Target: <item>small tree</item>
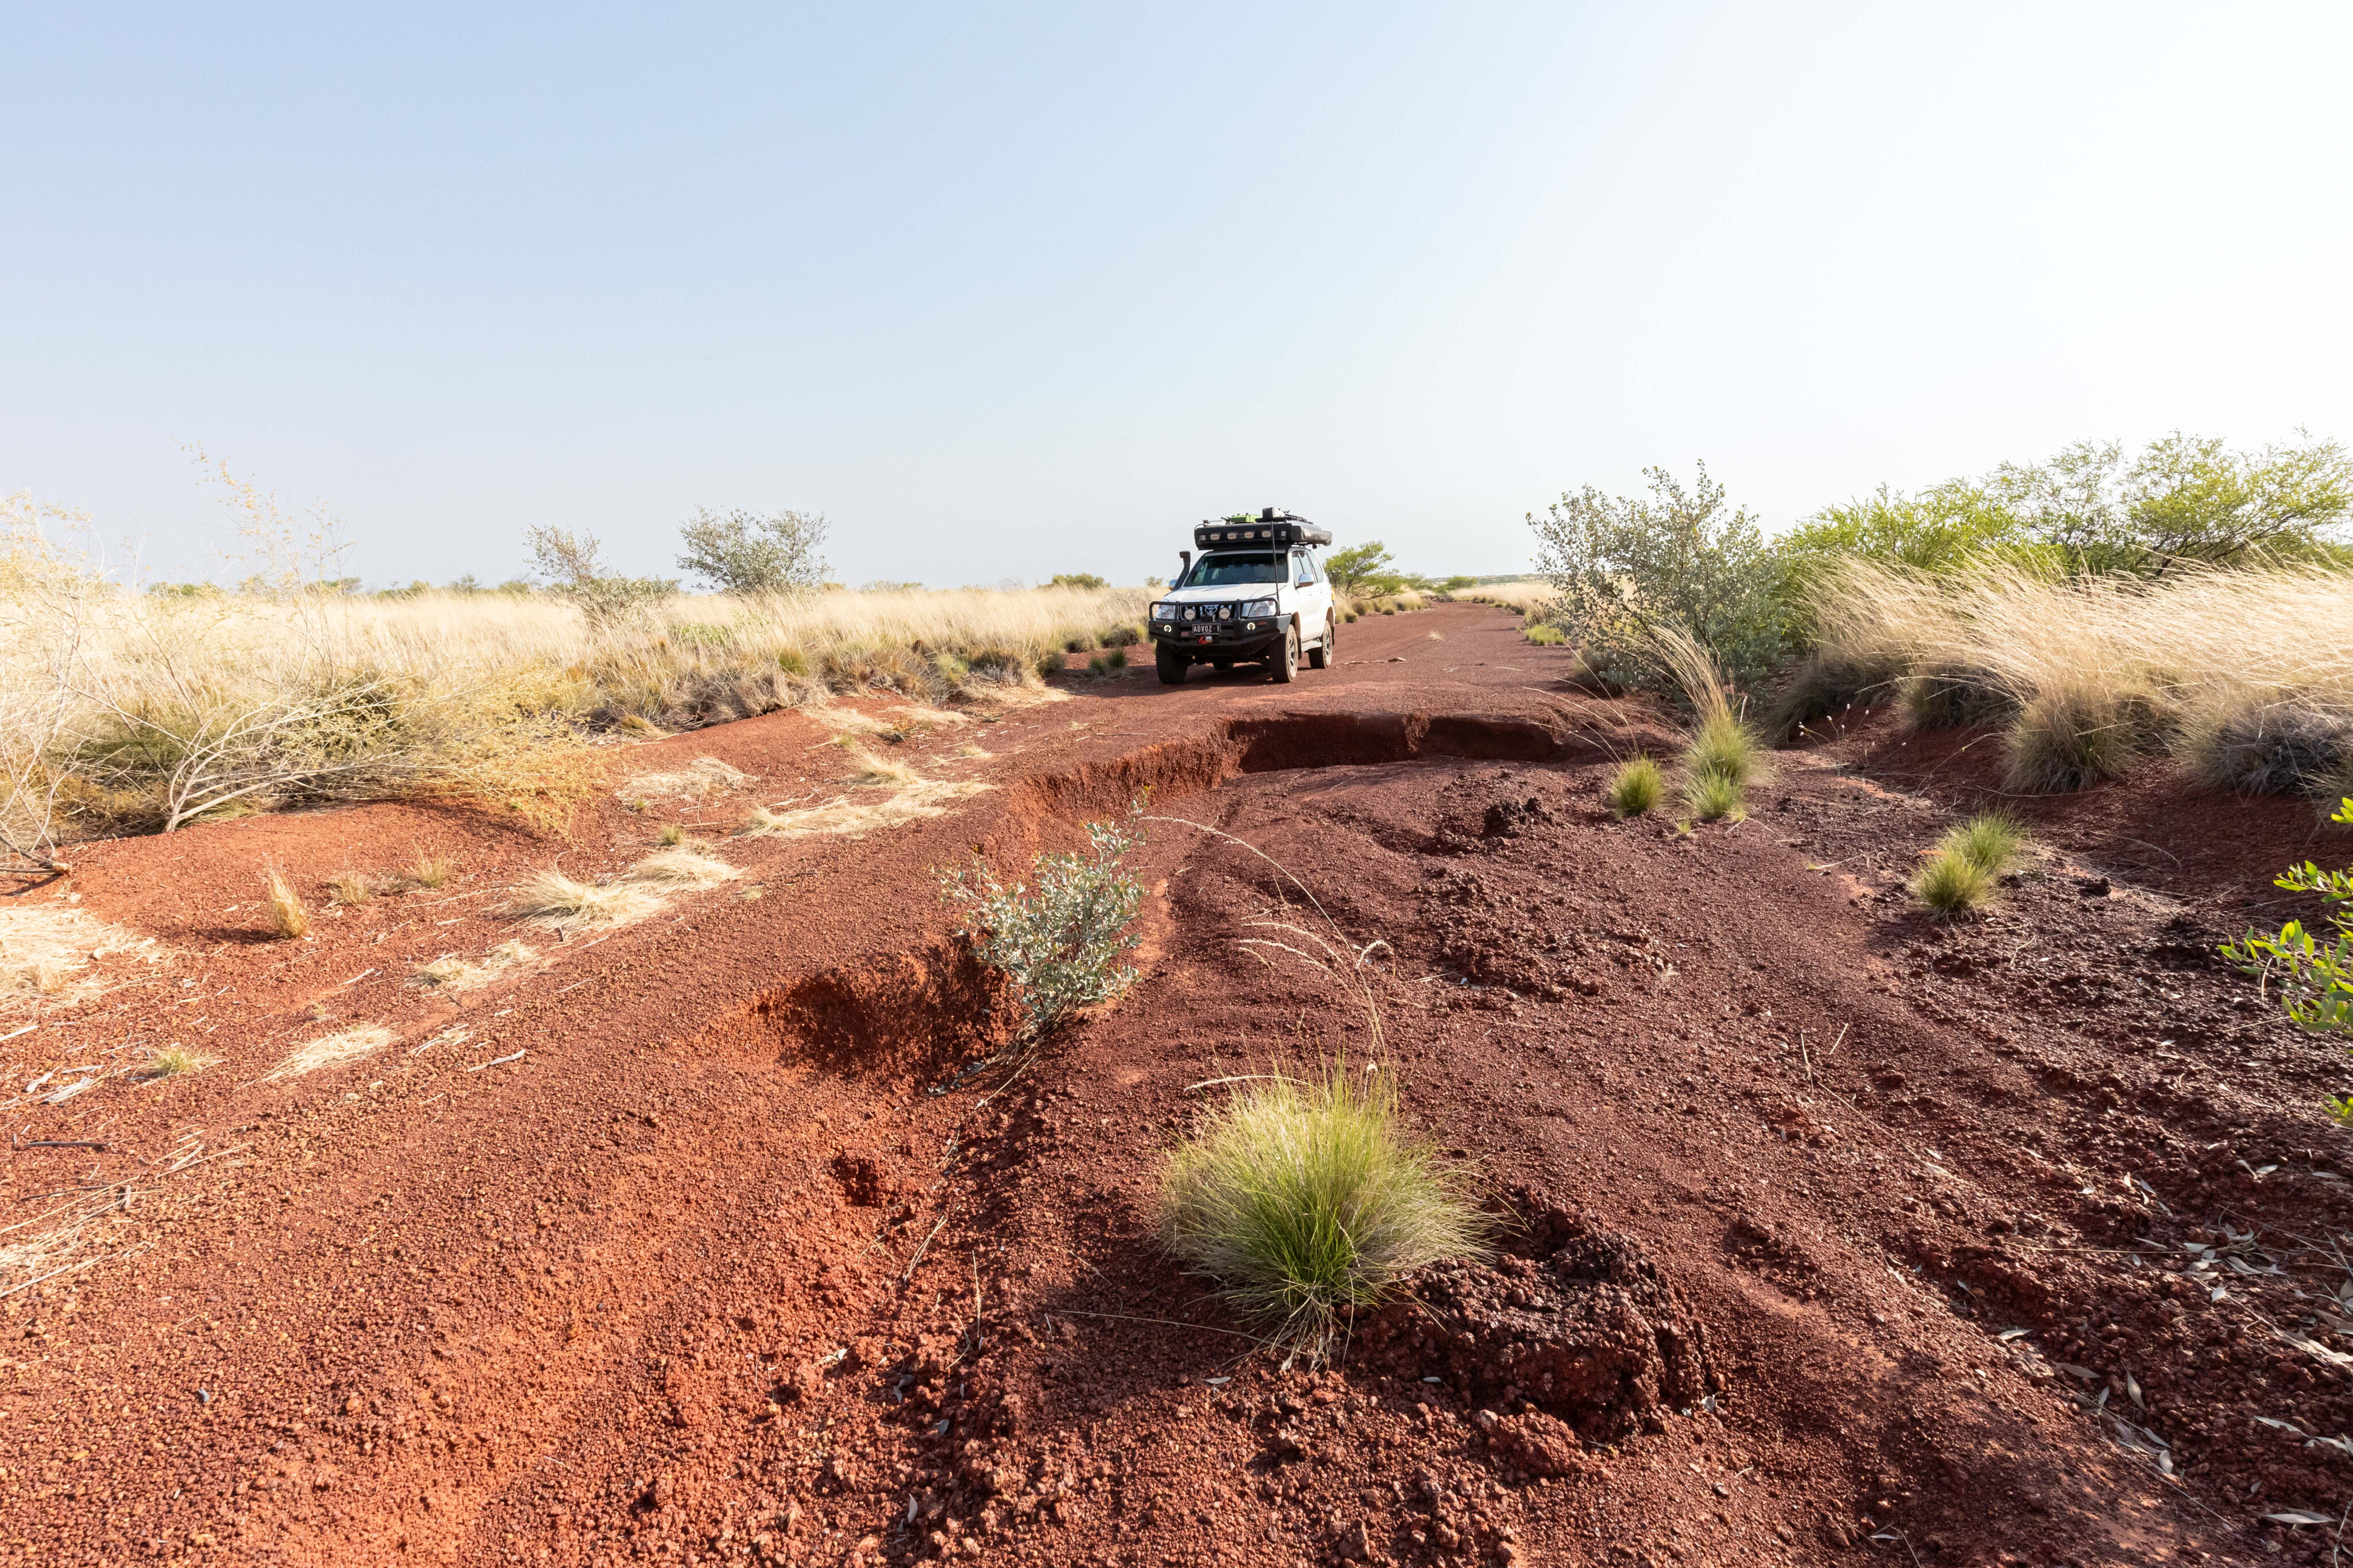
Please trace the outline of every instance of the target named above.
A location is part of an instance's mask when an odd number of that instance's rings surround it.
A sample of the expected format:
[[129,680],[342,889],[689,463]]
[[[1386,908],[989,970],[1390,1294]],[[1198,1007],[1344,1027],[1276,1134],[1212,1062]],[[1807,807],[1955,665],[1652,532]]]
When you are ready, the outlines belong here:
[[1107,579],[1093,574],[1080,573],[1076,574],[1058,574],[1051,578],[1048,585],[1053,587],[1065,587],[1090,590],[1100,590],[1108,587]]
[[1538,565],[1559,595],[1555,618],[1581,647],[1588,665],[1605,679],[1664,690],[1675,689],[1672,675],[1658,660],[1649,627],[1679,629],[1697,642],[1736,684],[1751,684],[1764,675],[1785,644],[1778,596],[1781,565],[1749,513],[1728,506],[1724,487],[1710,480],[1702,463],[1694,488],[1688,491],[1663,468],[1649,469],[1651,498],[1609,498],[1589,486],[1549,507],[1546,518],[1527,517],[1541,544]]
[[677,592],[676,580],[629,577],[605,572],[600,556],[600,542],[592,532],[575,533],[550,524],[528,528],[526,533],[537,574],[549,583],[553,590],[577,604],[594,629],[607,627]]
[[680,527],[685,548],[677,563],[720,591],[755,595],[803,593],[818,588],[828,567],[818,552],[830,526],[822,515],[786,510],[765,516],[738,510],[722,515],[699,508],[694,517]]

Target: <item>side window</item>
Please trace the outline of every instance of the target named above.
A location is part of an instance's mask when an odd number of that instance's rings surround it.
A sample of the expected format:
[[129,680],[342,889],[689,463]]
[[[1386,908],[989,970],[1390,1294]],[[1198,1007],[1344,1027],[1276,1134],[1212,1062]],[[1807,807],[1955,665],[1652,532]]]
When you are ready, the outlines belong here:
[[1309,562],[1314,581],[1320,584],[1327,582],[1322,560],[1311,552],[1307,558]]
[[1303,551],[1294,552],[1293,563],[1293,586],[1312,586],[1316,580],[1310,552]]

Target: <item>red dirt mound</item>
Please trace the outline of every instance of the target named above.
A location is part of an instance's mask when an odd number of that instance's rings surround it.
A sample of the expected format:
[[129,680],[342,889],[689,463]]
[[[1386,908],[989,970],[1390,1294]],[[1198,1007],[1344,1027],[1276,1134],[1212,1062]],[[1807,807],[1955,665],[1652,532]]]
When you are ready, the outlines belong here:
[[[2316,1107],[2346,1070],[2211,956],[2251,896],[2239,873],[2303,858],[2310,819],[2111,789],[2052,810],[2032,863],[1984,921],[1933,922],[1900,889],[1959,797],[1873,773],[1884,752],[1788,752],[1746,821],[1683,834],[1603,809],[1611,759],[1670,740],[1639,706],[1584,700],[1501,613],[1462,605],[1352,626],[1343,666],[1280,689],[1244,671],[1164,690],[1146,675],[1071,682],[1074,700],[919,727],[897,752],[927,778],[990,787],[858,838],[731,836],[750,807],[867,801],[807,716],[781,713],[618,752],[616,781],[712,754],[756,776],[742,792],[586,813],[561,864],[579,878],[624,875],[665,816],[708,837],[741,875],[630,925],[562,941],[498,912],[513,883],[559,849],[461,813],[385,807],[256,820],[87,848],[66,896],[174,950],[104,996],[0,1044],[16,1143],[5,1167],[0,1261],[0,1539],[26,1562],[1043,1563],[2109,1563],[2327,1560],[2353,1463],[2331,1440],[2353,1426],[2341,1137]],[[1234,1072],[1368,1041],[1328,973],[1256,939],[1328,917],[1335,942],[1391,944],[1376,988],[1409,1116],[1518,1222],[1494,1262],[1439,1266],[1326,1367],[1287,1364],[1159,1250],[1154,1199],[1163,1151]],[[1120,1003],[1011,1061],[1004,998],[948,939],[934,872],[978,852],[1008,871],[1153,788],[1141,979]],[[280,859],[308,891],[344,867],[388,874],[427,850],[457,861],[456,879],[326,911],[299,944],[259,937],[258,868]],[[455,996],[414,972],[520,937],[536,955]],[[275,1078],[299,1047],[367,1024],[391,1035],[336,1065]],[[153,1083],[130,1069],[174,1041],[223,1059]],[[2220,840],[2232,875],[2205,880],[2198,846]]]

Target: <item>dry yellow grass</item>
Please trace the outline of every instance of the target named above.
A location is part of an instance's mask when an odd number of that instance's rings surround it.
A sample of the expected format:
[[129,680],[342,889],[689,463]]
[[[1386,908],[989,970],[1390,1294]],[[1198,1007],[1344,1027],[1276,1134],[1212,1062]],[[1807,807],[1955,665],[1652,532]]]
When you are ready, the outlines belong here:
[[534,874],[515,890],[505,911],[553,931],[565,940],[585,931],[616,928],[645,918],[663,908],[666,900],[649,887],[631,882],[585,883],[551,868]]
[[786,810],[755,807],[744,828],[745,837],[786,838],[834,836],[858,838],[874,831],[910,821],[944,815],[951,802],[993,788],[986,783],[918,780],[881,798],[846,796],[813,806]]
[[155,1082],[193,1073],[217,1063],[220,1058],[204,1054],[180,1044],[176,1043],[151,1049],[149,1061],[136,1075],[142,1081]]
[[2331,795],[2353,784],[2353,572],[2310,566],[2179,570],[2157,583],[2121,577],[2053,581],[2003,566],[1941,581],[1857,561],[1829,575],[1816,605],[1823,665],[1854,690],[1904,690],[1921,722],[2007,720],[2006,766],[2010,787],[2032,792],[2069,788],[2117,775],[2159,747],[2178,751],[2211,784],[2255,791],[2300,790]]
[[715,757],[697,757],[685,769],[633,775],[618,793],[622,799],[661,798],[702,799],[716,792],[739,790],[753,782],[752,776]]
[[920,783],[919,776],[912,767],[893,760],[881,757],[861,748],[854,748],[850,751],[851,780],[860,784],[906,786]]
[[715,887],[740,875],[738,869],[721,858],[692,847],[680,847],[659,849],[638,861],[628,874],[632,879],[652,885],[700,891]]
[[402,874],[402,879],[411,888],[438,889],[446,885],[454,876],[454,865],[447,857],[421,855]]
[[376,889],[374,880],[363,872],[346,868],[329,879],[327,886],[330,901],[339,906],[348,907],[366,902],[374,897]]
[[537,961],[538,952],[521,942],[509,941],[493,948],[479,963],[448,954],[419,967],[414,973],[419,985],[458,994],[489,984],[513,969]]
[[308,933],[311,915],[281,869],[272,867],[265,872],[265,904],[269,915],[271,931],[281,940],[297,940]]
[[1454,591],[1449,595],[1453,599],[1493,604],[1514,609],[1525,615],[1540,615],[1550,606],[1555,595],[1551,584],[1541,579],[1529,579],[1509,583],[1487,584]]
[[390,1029],[378,1025],[367,1024],[352,1026],[300,1045],[274,1068],[257,1082],[277,1081],[356,1061],[389,1045],[395,1037]]
[[823,593],[777,600],[681,595],[595,625],[571,601],[551,595],[424,593],[398,598],[338,595],[310,586],[332,563],[311,556],[307,521],[287,518],[252,488],[231,484],[232,504],[248,519],[260,592],[179,595],[130,592],[41,533],[65,514],[22,496],[0,500],[0,841],[38,863],[61,832],[143,830],[303,802],[431,796],[473,800],[516,811],[538,832],[565,831],[574,807],[598,789],[607,759],[582,744],[591,731],[654,735],[849,693],[887,693],[933,705],[955,697],[1008,704],[1036,700],[1035,661],[1071,636],[1139,618],[1149,589]]
[[0,908],[0,1016],[35,1006],[73,1006],[111,988],[112,982],[94,965],[97,959],[116,955],[134,955],[150,962],[162,955],[155,940],[136,935],[101,921],[75,907],[57,902],[11,904]]

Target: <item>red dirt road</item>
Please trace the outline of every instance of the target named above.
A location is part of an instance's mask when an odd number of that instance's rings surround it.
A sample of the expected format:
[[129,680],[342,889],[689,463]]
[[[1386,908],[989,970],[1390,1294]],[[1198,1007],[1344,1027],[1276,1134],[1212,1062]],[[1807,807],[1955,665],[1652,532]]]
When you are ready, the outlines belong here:
[[[1971,753],[1895,736],[1879,721],[1778,763],[1747,822],[1683,837],[1599,808],[1609,757],[1668,740],[1638,706],[1582,698],[1499,611],[1451,606],[1348,626],[1342,667],[1279,689],[1244,672],[1166,691],[1146,671],[905,740],[891,755],[989,790],[860,840],[733,837],[748,808],[841,793],[842,755],[808,714],[780,714],[621,751],[615,781],[716,756],[756,777],[691,807],[589,811],[567,848],[464,813],[389,806],[269,817],[87,847],[66,897],[171,949],[121,988],[0,1044],[11,1132],[1,1222],[47,1238],[52,1277],[0,1299],[0,1543],[25,1562],[446,1563],[1662,1563],[2325,1562],[2353,1479],[2351,1400],[2343,1146],[2317,1103],[2346,1077],[2340,1052],[2298,1036],[2210,954],[2290,858],[2337,853],[2304,808],[2187,798],[2168,780],[2042,805],[2036,863],[1987,921],[1938,926],[1901,895],[1902,875],[1984,783]],[[1514,1225],[1493,1268],[1432,1271],[1429,1309],[1364,1322],[1337,1366],[1285,1369],[1154,1243],[1159,1155],[1219,1076],[1366,1043],[1360,1014],[1258,921],[1315,922],[1296,889],[1232,840],[1155,823],[1137,985],[1008,1076],[956,1072],[1006,1040],[1004,1001],[950,942],[932,870],[978,851],[1008,871],[1151,787],[1154,812],[1237,835],[1298,876],[1350,942],[1388,942],[1380,1006],[1409,1113],[1479,1175]],[[558,943],[495,912],[525,870],[615,871],[683,817],[743,874],[620,931]],[[260,937],[259,868],[274,858],[308,891],[343,868],[389,874],[426,852],[450,858],[455,879],[322,916],[303,943]],[[417,985],[418,965],[521,937],[537,956],[458,999]],[[268,1080],[295,1045],[364,1022],[394,1038],[351,1064]],[[174,1041],[222,1059],[161,1084],[111,1071]],[[1599,1384],[1572,1378],[1577,1335],[1623,1356]]]

